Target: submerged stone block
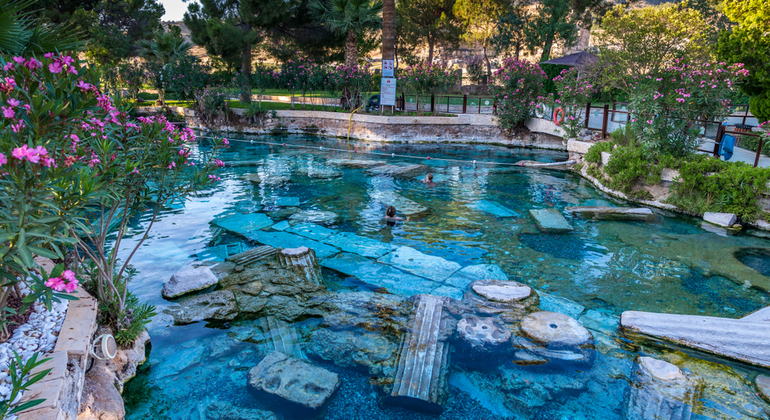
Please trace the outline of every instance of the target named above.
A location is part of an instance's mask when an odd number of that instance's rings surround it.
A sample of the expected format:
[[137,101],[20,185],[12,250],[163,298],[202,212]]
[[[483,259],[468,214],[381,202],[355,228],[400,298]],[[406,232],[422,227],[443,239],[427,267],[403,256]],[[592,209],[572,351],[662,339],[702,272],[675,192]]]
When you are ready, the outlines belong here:
[[464,290],[471,282],[479,280],[508,280],[508,277],[498,265],[492,264],[479,264],[465,267],[452,274],[444,283]]
[[758,375],[755,381],[755,383],[761,397],[765,399],[770,404],[770,377],[763,375]]
[[478,314],[493,315],[498,317],[506,323],[511,325],[519,323],[522,317],[538,306],[538,295],[528,286],[514,281],[494,280],[478,280],[471,283],[462,300]]
[[734,226],[738,221],[736,215],[731,213],[726,213],[706,212],[703,216],[703,220],[710,223],[723,227],[728,228]]
[[296,207],[300,205],[300,199],[297,197],[277,197],[272,200],[268,200],[268,202],[272,201],[272,204],[276,206],[282,206],[280,207],[287,206]]
[[441,285],[429,293],[437,296],[443,296],[452,298],[456,300],[461,300],[463,296],[463,290],[449,285]]
[[574,229],[558,210],[554,209],[537,209],[535,210],[529,210],[530,214],[533,218],[538,229],[541,231],[549,233],[565,233],[570,232]]
[[384,288],[389,292],[397,295],[410,296],[418,294],[432,293],[440,284],[402,271],[388,265],[382,264],[358,255],[347,253],[341,253],[333,258],[322,259],[320,264],[324,267],[358,279],[367,284]]
[[474,203],[469,204],[468,207],[472,209],[484,212],[502,218],[515,217],[519,217],[519,214],[515,211],[505,207],[499,203],[493,201],[487,200],[481,200]]
[[273,221],[263,213],[254,213],[250,214],[236,214],[212,220],[214,224],[229,231],[243,235],[245,235],[258,230],[272,225]]
[[676,366],[667,362],[649,357],[638,357],[637,366],[632,379],[633,385],[630,389],[630,394],[626,411],[626,418],[630,419],[649,420],[665,419],[670,420],[690,420],[692,416],[692,405],[694,401],[695,387],[695,381],[689,378]]
[[271,246],[265,245],[248,250],[227,258],[227,261],[232,262],[237,265],[244,266],[260,260],[274,255],[277,253],[277,249]]
[[336,223],[338,219],[338,215],[332,212],[316,210],[303,210],[290,216],[289,219],[304,222],[326,224],[332,224]]
[[272,351],[277,351],[287,355],[299,358],[306,358],[305,354],[302,348],[302,338],[298,331],[290,324],[284,321],[271,316],[267,316],[254,321],[258,331],[247,340],[258,344],[268,353]]
[[212,286],[218,283],[218,279],[213,273],[209,267],[200,267],[186,266],[173,275],[169,281],[164,284],[162,291],[162,297],[170,299],[175,298],[192,292],[202,290]]
[[278,399],[284,403],[294,404],[301,408],[314,411],[322,408],[338,388],[340,383],[338,375],[304,361],[276,351],[269,354],[256,366],[249,371],[247,381],[248,386],[252,391],[265,393]]
[[322,241],[325,243],[339,248],[344,251],[372,258],[378,258],[393,250],[393,246],[389,244],[373,239],[361,236],[348,232],[342,232],[328,237]]
[[246,236],[248,238],[263,244],[272,246],[276,248],[296,248],[304,246],[313,249],[319,258],[327,258],[339,252],[339,249],[326,244],[296,235],[285,232],[272,232],[258,231]]
[[613,207],[585,206],[587,207],[567,207],[565,210],[587,219],[600,220],[620,220],[643,221],[653,221],[655,217],[654,213],[648,208]]
[[671,341],[678,344],[715,354],[749,363],[766,367],[770,367],[770,330],[766,322],[701,316],[653,313],[632,311],[625,311],[621,316],[621,326],[626,330]]
[[434,281],[442,282],[448,278],[462,267],[459,264],[440,257],[432,256],[424,254],[411,247],[401,246],[389,253],[378,259],[380,263],[392,265],[397,268]]
[[417,164],[407,164],[403,165],[385,164],[386,165],[377,166],[366,170],[367,175],[383,175],[395,177],[408,177],[413,176],[419,173],[424,173],[428,166]]
[[329,237],[338,233],[338,231],[326,228],[322,226],[311,223],[301,223],[284,230],[287,232],[312,239],[322,242]]
[[396,207],[398,213],[404,215],[409,216],[427,212],[428,208],[391,191],[378,191],[371,193],[372,198],[386,206],[392,206]]
[[351,159],[330,159],[326,161],[329,164],[338,166],[354,168],[367,168],[384,165],[387,161],[379,160]]
[[399,357],[393,388],[386,402],[414,409],[436,413],[442,412],[447,398],[448,346],[445,342],[442,332],[442,317],[447,298],[428,295],[419,295],[416,299],[414,313],[409,322],[409,330],[403,342]]
[[560,313],[555,312],[540,311],[531,314],[524,318],[521,323],[522,332],[534,342],[548,346],[567,347],[579,347],[590,343],[592,339],[592,334],[575,319]]
[[172,316],[176,324],[181,325],[189,324],[204,320],[210,320],[225,321],[234,319],[237,315],[238,311],[233,293],[228,290],[220,290],[196,296],[180,301],[178,306],[172,306],[163,312]]
[[215,247],[209,248],[197,253],[196,256],[199,261],[225,261],[229,256],[244,252],[248,247],[244,244],[240,242],[232,244],[220,245]]

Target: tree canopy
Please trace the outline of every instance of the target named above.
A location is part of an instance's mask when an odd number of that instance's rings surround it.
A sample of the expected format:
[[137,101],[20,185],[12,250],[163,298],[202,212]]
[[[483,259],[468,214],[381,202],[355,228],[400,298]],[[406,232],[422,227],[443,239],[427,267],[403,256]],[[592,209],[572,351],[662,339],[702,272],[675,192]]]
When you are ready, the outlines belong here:
[[413,45],[428,45],[428,61],[433,62],[435,46],[440,45],[456,49],[464,28],[454,14],[453,8],[456,0],[400,0],[396,8],[399,19],[399,32],[404,42]]

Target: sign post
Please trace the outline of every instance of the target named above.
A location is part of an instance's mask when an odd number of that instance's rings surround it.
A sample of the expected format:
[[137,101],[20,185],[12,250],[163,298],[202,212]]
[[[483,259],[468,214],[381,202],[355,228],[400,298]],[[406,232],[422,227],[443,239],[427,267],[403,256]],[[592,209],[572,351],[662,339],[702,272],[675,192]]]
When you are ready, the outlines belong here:
[[394,77],[394,60],[382,60],[382,76],[385,77]]
[[381,81],[381,85],[380,104],[383,106],[395,106],[396,98],[396,79],[392,77],[382,77]]

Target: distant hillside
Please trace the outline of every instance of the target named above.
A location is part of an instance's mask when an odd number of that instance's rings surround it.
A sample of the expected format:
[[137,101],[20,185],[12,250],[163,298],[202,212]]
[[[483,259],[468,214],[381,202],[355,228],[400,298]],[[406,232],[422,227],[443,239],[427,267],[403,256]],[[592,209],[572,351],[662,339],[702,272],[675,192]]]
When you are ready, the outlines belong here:
[[176,26],[180,28],[183,37],[189,42],[193,45],[193,47],[190,52],[193,55],[201,59],[202,61],[207,62],[209,58],[204,48],[193,43],[191,39],[191,35],[190,31],[183,22],[162,22],[162,25],[167,29],[171,26]]

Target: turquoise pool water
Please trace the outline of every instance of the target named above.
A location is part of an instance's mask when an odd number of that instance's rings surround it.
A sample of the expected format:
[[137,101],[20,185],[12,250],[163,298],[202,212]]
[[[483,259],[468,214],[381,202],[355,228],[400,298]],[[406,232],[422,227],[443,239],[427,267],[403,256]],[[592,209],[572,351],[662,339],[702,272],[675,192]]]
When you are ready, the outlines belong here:
[[[770,242],[747,231],[738,236],[723,236],[701,229],[698,220],[658,211],[656,222],[586,221],[563,212],[575,230],[569,234],[543,234],[537,230],[527,210],[591,205],[620,206],[625,204],[602,194],[589,183],[573,173],[478,163],[483,161],[509,163],[524,160],[551,162],[566,160],[566,153],[490,146],[450,145],[429,146],[351,143],[351,149],[362,153],[335,152],[329,149],[349,149],[346,141],[292,135],[288,137],[240,137],[222,157],[225,162],[253,162],[250,166],[224,167],[219,185],[183,204],[164,210],[144,245],[132,260],[139,273],[130,288],[141,299],[157,305],[159,312],[173,304],[161,298],[161,286],[181,267],[197,259],[213,258],[230,244],[232,251],[257,245],[243,237],[210,224],[221,215],[265,213],[277,224],[301,209],[335,213],[338,218],[324,226],[398,246],[406,246],[463,266],[496,263],[510,279],[528,284],[540,292],[547,308],[575,316],[595,334],[597,351],[592,367],[579,369],[551,364],[524,368],[508,361],[476,371],[450,364],[449,385],[450,398],[440,419],[622,419],[630,387],[629,378],[636,355],[652,354],[705,377],[702,396],[694,410],[696,418],[763,418],[763,404],[749,386],[754,370],[744,366],[702,360],[675,349],[653,343],[632,342],[617,332],[617,317],[625,309],[738,318],[770,304],[768,293],[744,284],[746,273],[764,278],[770,257],[758,250],[770,246]],[[129,419],[199,419],[262,418],[272,408],[258,401],[246,390],[246,372],[264,357],[264,347],[239,332],[257,329],[255,319],[238,319],[225,323],[172,326],[168,316],[160,315],[150,326],[152,345],[148,361],[124,391]],[[379,404],[382,395],[366,373],[314,358],[312,363],[338,373],[343,383],[320,418],[328,419],[417,419],[438,417]],[[400,164],[421,163],[436,175],[436,185],[429,186],[412,177],[367,176],[365,169],[334,167],[327,160],[354,158]],[[385,205],[379,197],[384,193],[398,195],[427,208],[427,212],[391,227],[382,223]],[[375,288],[324,269],[328,287],[338,293]],[[498,217],[482,210],[484,202],[494,202],[516,213],[515,217]],[[294,325],[303,340],[319,328],[319,320],[310,318]],[[425,157],[421,159],[365,155],[370,150]],[[255,185],[243,176],[257,173],[262,181]],[[284,142],[288,145],[260,145],[260,141]],[[333,171],[341,171],[340,177],[324,178]],[[136,221],[137,226],[147,223],[146,216]]]

